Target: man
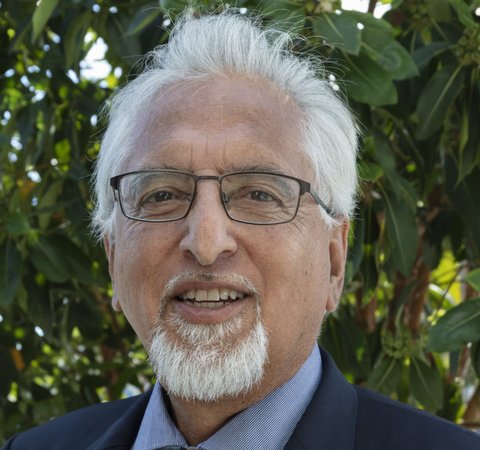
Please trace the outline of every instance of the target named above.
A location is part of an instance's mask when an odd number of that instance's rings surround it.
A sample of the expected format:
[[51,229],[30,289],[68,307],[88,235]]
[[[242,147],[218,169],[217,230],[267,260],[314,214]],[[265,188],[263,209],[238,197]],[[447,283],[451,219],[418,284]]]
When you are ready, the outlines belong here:
[[6,449],[149,449],[196,446],[208,450],[235,449],[390,449],[480,449],[480,439],[472,433],[424,413],[347,384],[326,352],[319,352],[316,341],[324,315],[336,307],[342,290],[350,214],[354,206],[356,143],[355,126],[348,111],[325,82],[317,78],[310,63],[303,62],[285,51],[288,41],[283,34],[263,31],[242,16],[226,15],[183,20],[177,25],[168,45],[152,53],[147,70],[115,96],[95,176],[97,200],[94,223],[105,244],[114,290],[113,308],[123,312],[144,345],[159,382],[152,391],[135,398],[94,406],[67,415],[12,439]]

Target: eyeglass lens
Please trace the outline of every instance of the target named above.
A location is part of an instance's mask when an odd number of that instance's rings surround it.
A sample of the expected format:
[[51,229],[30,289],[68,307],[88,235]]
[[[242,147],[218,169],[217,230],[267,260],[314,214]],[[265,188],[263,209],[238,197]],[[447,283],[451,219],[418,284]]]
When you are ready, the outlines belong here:
[[[221,180],[222,200],[226,211],[231,219],[249,223],[279,223],[289,221],[295,216],[299,201],[300,185],[296,180],[274,174],[246,173],[239,173],[224,176]],[[122,177],[119,186],[120,198],[122,209],[125,215],[130,218],[151,221],[169,221],[179,219],[185,216],[188,212],[195,195],[196,178],[192,175],[174,172],[163,171],[132,173]]]

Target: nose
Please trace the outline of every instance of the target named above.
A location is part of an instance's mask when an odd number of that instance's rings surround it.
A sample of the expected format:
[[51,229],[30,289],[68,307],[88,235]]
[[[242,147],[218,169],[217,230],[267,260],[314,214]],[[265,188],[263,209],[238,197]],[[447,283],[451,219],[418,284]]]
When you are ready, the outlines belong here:
[[235,224],[228,217],[220,201],[219,186],[217,182],[208,181],[198,183],[195,200],[185,220],[186,228],[185,234],[180,243],[180,249],[189,256],[194,258],[202,266],[211,266],[221,257],[229,256],[235,253],[238,247],[237,242],[231,231]]

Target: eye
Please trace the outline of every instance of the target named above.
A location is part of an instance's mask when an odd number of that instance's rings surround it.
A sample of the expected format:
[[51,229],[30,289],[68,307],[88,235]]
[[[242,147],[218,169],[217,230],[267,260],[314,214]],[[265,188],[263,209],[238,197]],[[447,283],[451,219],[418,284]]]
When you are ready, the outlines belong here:
[[145,198],[146,203],[147,202],[163,202],[174,199],[173,198],[173,194],[171,192],[167,191],[156,191],[151,194]]
[[148,193],[143,195],[140,203],[143,205],[154,205],[158,206],[163,204],[175,202],[175,203],[180,202],[190,201],[191,197],[189,193],[170,188],[167,189],[163,188]]
[[275,201],[274,197],[270,194],[264,191],[256,190],[249,192],[248,197],[252,200],[260,202],[264,202]]
[[266,179],[254,180],[244,180],[238,176],[238,180],[234,180],[226,188],[226,192],[224,192],[224,203],[230,207],[239,208],[274,208],[285,205],[285,195],[280,186],[278,186],[270,180]]

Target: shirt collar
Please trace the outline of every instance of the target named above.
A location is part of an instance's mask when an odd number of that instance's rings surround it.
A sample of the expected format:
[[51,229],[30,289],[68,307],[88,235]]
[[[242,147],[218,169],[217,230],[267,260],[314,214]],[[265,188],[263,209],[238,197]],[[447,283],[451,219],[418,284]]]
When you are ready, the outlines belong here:
[[[208,439],[199,445],[202,449],[211,450],[257,448],[260,442],[263,450],[274,450],[284,447],[311,400],[319,384],[321,376],[321,360],[319,348],[315,345],[310,355],[297,373],[286,383],[273,391],[260,401],[239,413]],[[131,450],[153,450],[164,445],[187,445],[185,439],[171,419],[163,398],[161,386],[157,383],[148,404],[135,442]]]

